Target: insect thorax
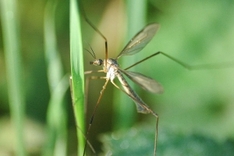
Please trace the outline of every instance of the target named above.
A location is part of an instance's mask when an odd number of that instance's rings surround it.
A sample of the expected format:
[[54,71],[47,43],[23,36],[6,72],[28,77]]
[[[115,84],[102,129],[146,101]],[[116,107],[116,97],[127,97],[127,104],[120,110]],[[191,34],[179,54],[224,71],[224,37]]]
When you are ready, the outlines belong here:
[[107,58],[107,66],[104,59],[103,69],[106,70],[106,78],[109,78],[111,81],[114,80],[115,76],[116,78],[116,74],[118,70],[118,64],[116,60],[114,59],[109,58],[108,60]]

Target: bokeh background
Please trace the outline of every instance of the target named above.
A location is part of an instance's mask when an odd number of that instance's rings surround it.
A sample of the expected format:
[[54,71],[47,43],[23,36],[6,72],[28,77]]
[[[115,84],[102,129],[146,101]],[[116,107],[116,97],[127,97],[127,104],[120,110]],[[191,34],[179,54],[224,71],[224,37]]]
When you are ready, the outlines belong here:
[[[105,0],[93,1],[89,0],[83,3],[87,16],[94,24],[108,38],[109,52],[109,57],[116,57],[128,40],[148,23],[160,23],[161,27],[157,34],[142,52],[133,56],[127,56],[120,60],[123,69],[133,63],[158,51],[162,51],[189,65],[211,64],[218,67],[214,69],[188,70],[164,56],[158,55],[131,69],[156,79],[164,88],[164,93],[160,95],[154,95],[136,87],[134,87],[142,98],[160,117],[159,128],[159,148],[163,147],[167,151],[166,145],[160,145],[160,131],[162,140],[164,131],[171,131],[168,140],[172,140],[179,134],[183,136],[196,134],[200,136],[207,137],[221,144],[229,140],[233,140],[234,134],[234,96],[234,85],[233,81],[234,73],[234,17],[234,2],[230,0],[219,1],[205,0],[188,1],[184,0],[173,1],[149,0],[144,2],[142,17],[139,17],[137,2],[133,3],[119,0]],[[40,155],[47,140],[46,121],[48,110],[48,106],[51,96],[48,83],[47,74],[48,69],[45,58],[44,22],[47,0],[20,0],[17,5],[19,21],[20,43],[23,71],[23,78],[26,104],[25,119],[25,131],[27,150],[28,155]],[[154,133],[155,121],[153,115],[142,115],[136,113],[134,103],[121,92],[109,84],[104,94],[97,112],[88,139],[99,153],[103,147],[99,139],[101,134],[118,130],[124,127],[126,131],[130,132],[129,128],[142,129],[143,133],[149,129]],[[14,140],[14,129],[11,122],[11,111],[9,107],[8,91],[3,36],[0,40],[0,128],[0,150],[5,155],[15,155]],[[55,20],[57,47],[61,60],[64,75],[70,73],[69,36],[69,1],[58,1],[55,12]],[[74,155],[76,151],[76,130],[69,90],[68,89],[64,101],[64,109],[67,115],[67,155]],[[97,58],[104,58],[104,41],[82,18],[82,32],[84,49],[89,49],[89,45],[95,51]],[[103,80],[92,80],[87,91],[87,125],[103,84]],[[85,62],[85,70],[93,70],[98,69],[88,65],[93,58],[88,52],[84,50]],[[142,20],[132,29],[128,29],[138,18]],[[129,16],[131,10],[135,9],[136,16]],[[3,32],[1,19],[0,36]],[[128,151],[128,146],[124,146],[123,150]],[[121,109],[125,109],[123,113],[119,113]],[[209,150],[215,150],[215,146]]]

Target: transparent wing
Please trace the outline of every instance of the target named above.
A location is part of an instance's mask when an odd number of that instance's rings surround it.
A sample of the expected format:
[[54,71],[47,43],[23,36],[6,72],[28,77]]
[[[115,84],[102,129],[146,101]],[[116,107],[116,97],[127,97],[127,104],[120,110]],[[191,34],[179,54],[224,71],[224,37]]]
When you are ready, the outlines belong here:
[[130,79],[137,84],[142,88],[145,90],[149,91],[149,92],[161,94],[164,91],[162,86],[157,82],[155,80],[140,73],[128,71],[121,70],[122,74],[123,73]]
[[153,37],[159,28],[160,27],[159,24],[154,23],[146,26],[132,38],[120,53],[117,57],[117,59],[121,57],[123,55],[131,55],[136,53],[143,49],[150,41]]

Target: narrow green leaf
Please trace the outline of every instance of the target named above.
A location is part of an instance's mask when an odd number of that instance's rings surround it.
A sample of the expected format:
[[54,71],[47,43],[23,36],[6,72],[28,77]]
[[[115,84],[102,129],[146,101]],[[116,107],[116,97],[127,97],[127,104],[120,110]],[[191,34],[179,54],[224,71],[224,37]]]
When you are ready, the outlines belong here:
[[84,119],[85,121],[84,112],[84,80],[83,53],[82,42],[81,31],[80,20],[77,1],[75,0],[70,0],[70,51],[71,71],[71,78],[72,76],[71,85],[73,102],[73,106],[76,122],[77,129],[78,145],[78,154],[79,156],[83,155],[85,140],[83,135],[85,131],[85,124]]
[[1,7],[2,31],[3,35],[4,47],[6,61],[6,65],[8,85],[8,92],[11,117],[13,123],[16,136],[16,151],[15,155],[23,156],[26,155],[25,147],[25,143],[23,134],[24,130],[24,124],[23,119],[24,121],[25,103],[25,97],[23,89],[22,76],[22,69],[21,58],[19,38],[19,23],[18,25],[19,18],[17,17],[18,13],[17,8],[17,1],[13,0],[0,0]]
[[45,9],[44,20],[44,27],[45,49],[45,57],[47,65],[47,71],[48,81],[51,97],[48,105],[47,118],[47,140],[44,148],[43,155],[46,156],[56,155],[65,156],[67,152],[66,153],[67,126],[66,128],[67,122],[67,116],[65,107],[64,98],[66,92],[69,86],[69,76],[63,76],[62,64],[60,56],[57,49],[56,33],[55,20],[55,12],[57,4],[55,1],[51,0],[47,4]]

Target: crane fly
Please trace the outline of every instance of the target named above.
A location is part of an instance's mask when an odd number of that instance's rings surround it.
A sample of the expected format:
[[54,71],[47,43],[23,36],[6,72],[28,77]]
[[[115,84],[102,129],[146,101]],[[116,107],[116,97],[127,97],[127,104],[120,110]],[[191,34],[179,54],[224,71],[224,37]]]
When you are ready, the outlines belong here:
[[[165,53],[160,51],[156,52],[149,56],[143,59],[124,69],[121,69],[118,63],[118,59],[119,59],[123,56],[132,55],[137,53],[141,51],[152,39],[160,27],[158,23],[153,23],[146,26],[133,37],[122,50],[117,57],[113,58],[108,58],[108,46],[106,37],[89,21],[84,12],[83,13],[86,21],[105,41],[105,59],[97,59],[95,54],[93,50],[88,52],[93,56],[94,60],[90,62],[91,65],[98,66],[102,66],[102,70],[99,70],[95,72],[102,72],[106,73],[106,77],[98,77],[106,80],[103,86],[99,96],[92,115],[89,124],[86,135],[86,143],[84,153],[85,155],[85,151],[87,143],[95,154],[95,151],[88,141],[87,137],[93,121],[94,115],[102,97],[107,85],[110,81],[115,87],[123,92],[129,96],[133,100],[136,105],[137,112],[145,114],[151,114],[155,117],[156,121],[155,135],[154,144],[154,148],[153,155],[156,156],[156,152],[158,133],[158,121],[159,117],[158,114],[153,111],[138,95],[131,87],[127,81],[124,76],[128,77],[131,80],[145,90],[154,93],[159,94],[163,92],[163,88],[158,82],[153,79],[142,74],[137,72],[127,71],[132,67],[156,55],[161,54],[170,59],[176,62],[185,68],[190,70],[211,69],[228,68],[234,66],[233,62],[229,62],[213,64],[203,64],[192,66],[185,63]],[[117,77],[122,87],[119,87],[114,81]],[[96,71],[87,71],[86,70],[85,74],[91,74]],[[97,78],[96,76],[92,78]]]
[[[91,65],[98,66],[102,66],[103,70],[99,70],[96,72],[102,72],[106,73],[106,76],[100,78],[106,80],[101,91],[98,99],[92,116],[90,122],[87,132],[87,136],[90,129],[96,109],[99,104],[104,91],[109,81],[117,88],[122,91],[126,94],[133,100],[136,105],[137,112],[140,113],[147,114],[151,113],[156,119],[156,124],[154,144],[154,150],[153,152],[156,156],[156,151],[158,132],[158,115],[151,109],[149,107],[138,95],[131,87],[124,77],[124,75],[137,84],[143,89],[153,93],[163,93],[163,87],[157,82],[153,79],[142,74],[135,72],[125,70],[120,68],[117,60],[123,56],[135,54],[139,52],[149,43],[156,33],[160,26],[155,23],[153,23],[146,26],[131,39],[116,58],[107,58],[108,53],[106,48],[106,59],[97,59],[93,50],[89,51],[95,60],[90,62]],[[131,66],[131,67],[155,55],[160,54],[158,52],[138,62]],[[118,79],[122,87],[119,87],[114,81],[116,77]],[[88,71],[84,73],[89,75],[93,71]]]

